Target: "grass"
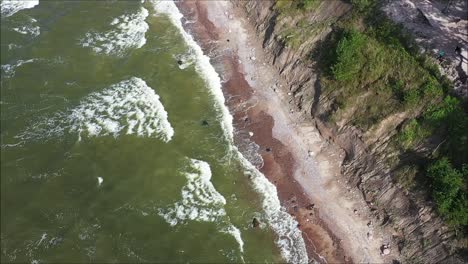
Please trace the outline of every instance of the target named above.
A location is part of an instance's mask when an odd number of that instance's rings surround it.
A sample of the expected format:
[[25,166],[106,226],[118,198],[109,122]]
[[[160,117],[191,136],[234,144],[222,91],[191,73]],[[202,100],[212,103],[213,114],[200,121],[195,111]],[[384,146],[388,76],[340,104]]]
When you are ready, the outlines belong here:
[[[393,139],[401,152],[417,153],[419,147],[425,144],[431,138],[440,142],[425,158],[425,165],[418,166],[399,164],[400,169],[395,172],[395,179],[403,189],[422,187],[431,195],[441,216],[451,225],[456,228],[467,228],[468,201],[466,196],[468,173],[468,115],[460,100],[450,95],[451,82],[441,74],[433,59],[419,53],[419,49],[409,34],[382,14],[374,0],[349,0],[353,7],[352,13],[347,19],[335,24],[336,27],[313,59],[318,62],[322,71],[321,77],[322,92],[333,96],[335,103],[329,121],[336,122],[345,117],[351,117],[351,124],[365,132],[392,114],[405,112],[409,118],[399,129]],[[282,16],[294,17],[311,11],[318,1],[309,1],[288,2],[278,1],[276,5]],[[309,30],[317,25],[298,24],[283,32],[286,45],[296,48],[311,36]],[[429,184],[417,184],[420,178]]]

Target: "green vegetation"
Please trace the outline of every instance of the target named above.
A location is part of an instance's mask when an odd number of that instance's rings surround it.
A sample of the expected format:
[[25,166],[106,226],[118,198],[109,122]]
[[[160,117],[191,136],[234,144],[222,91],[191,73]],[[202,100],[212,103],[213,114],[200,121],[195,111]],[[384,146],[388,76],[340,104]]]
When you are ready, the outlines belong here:
[[401,26],[394,23],[381,14],[375,0],[348,0],[353,6],[352,14],[339,22],[330,21],[323,25],[306,23],[297,17],[307,17],[307,12],[311,13],[319,1],[302,1],[289,2],[278,1],[275,6],[282,16],[289,16],[289,21],[300,21],[292,28],[287,28],[281,34],[287,46],[294,48],[304,43],[311,35],[310,30],[333,23],[334,30],[327,39],[312,56],[322,70],[321,79],[322,91],[336,100],[329,117],[330,122],[348,118],[354,126],[364,131],[368,130],[393,114],[402,114],[407,120],[399,127],[399,131],[393,138],[394,146],[403,153],[418,153],[419,147],[425,144],[434,150],[417,155],[422,162],[417,164],[400,164],[401,168],[395,171],[395,180],[406,190],[413,188],[425,188],[435,202],[441,216],[455,228],[466,228],[468,224],[467,176],[468,168],[468,116],[459,99],[449,95],[451,83],[440,73],[437,65],[429,57],[419,54],[417,46],[409,35],[401,30]]
[[298,11],[307,11],[315,8],[324,0],[295,0],[297,1],[280,0],[275,3],[275,8],[281,12],[279,13],[285,14],[283,13],[289,14],[294,13]]
[[319,57],[314,57],[322,70],[321,81],[323,93],[330,94],[335,100],[333,110],[330,114],[329,121],[337,121],[347,117],[354,126],[364,131],[368,130],[393,114],[403,114],[407,120],[399,127],[399,131],[393,138],[394,145],[403,153],[417,153],[419,147],[428,142],[432,137],[433,151],[421,158],[425,161],[417,164],[399,164],[400,168],[394,172],[395,179],[401,187],[407,190],[414,188],[425,188],[432,197],[442,217],[455,227],[468,227],[468,201],[465,193],[467,189],[468,133],[468,116],[459,99],[449,95],[451,83],[440,73],[437,65],[427,56],[419,54],[417,46],[409,35],[401,30],[401,26],[394,23],[381,14],[375,0],[349,0],[353,7],[352,13],[342,21],[325,21],[310,23],[309,19],[320,6],[321,0],[302,0],[298,1],[277,1],[275,6],[280,18],[287,22],[279,26],[282,39],[287,46],[293,49],[305,44],[332,24],[334,30],[318,52]]
[[468,174],[468,168],[465,164],[461,171],[454,168],[447,158],[443,157],[432,164],[427,171],[429,177],[431,177],[433,181],[432,185],[432,195],[437,205],[439,212],[446,217],[449,222],[450,223],[456,226],[468,225],[468,200],[466,196],[466,185],[465,181]]
[[324,76],[325,89],[332,90],[336,93],[337,103],[343,110],[360,96],[366,94],[365,102],[355,108],[353,124],[364,130],[369,128],[391,114],[403,111],[413,112],[434,102],[442,100],[444,92],[442,86],[433,75],[420,64],[401,44],[395,45],[395,40],[389,41],[392,45],[379,40],[383,37],[381,31],[378,36],[372,28],[367,31],[361,32],[354,28],[345,28],[340,34],[333,54],[328,60],[328,66],[331,70],[329,75]]
[[[324,29],[325,29],[329,22],[325,21],[320,23],[308,23],[308,15],[317,9],[324,0],[298,0],[296,1],[277,1],[274,8],[279,14],[279,18],[285,18],[292,19],[295,21],[281,25],[282,29],[280,34],[286,46],[293,48],[298,48],[304,41],[312,36],[318,35]],[[294,27],[290,25],[294,23]]]
[[426,128],[420,125],[420,124],[416,119],[412,119],[411,121],[407,123],[401,131],[401,132],[398,139],[401,145],[405,150],[408,149],[413,146],[418,144],[424,139],[432,133]]

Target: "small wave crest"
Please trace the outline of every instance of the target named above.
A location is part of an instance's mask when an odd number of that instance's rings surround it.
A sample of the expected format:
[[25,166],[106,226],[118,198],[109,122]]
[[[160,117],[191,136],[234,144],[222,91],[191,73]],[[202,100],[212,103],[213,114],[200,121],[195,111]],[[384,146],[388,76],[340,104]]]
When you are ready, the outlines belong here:
[[11,28],[15,31],[21,34],[30,36],[34,38],[40,35],[40,26],[37,25],[37,20],[33,18],[30,18],[28,23],[25,24],[17,27]]
[[90,47],[95,53],[103,53],[109,55],[123,55],[128,50],[132,48],[141,48],[146,42],[145,34],[149,28],[148,24],[145,21],[148,15],[148,10],[142,7],[137,13],[123,15],[116,18],[109,24],[116,28],[103,33],[93,31],[86,33],[85,37],[80,40],[80,45],[84,47]]
[[25,9],[29,9],[34,7],[39,4],[39,0],[4,0],[0,2],[0,6],[1,12],[2,17],[8,17],[16,13],[21,10]]
[[209,165],[207,162],[194,159],[190,159],[190,163],[187,170],[184,174],[187,180],[186,184],[181,191],[182,200],[164,209],[162,208],[158,209],[158,213],[169,225],[174,226],[179,223],[183,223],[189,220],[203,222],[214,222],[221,223],[222,227],[219,231],[232,235],[238,244],[242,254],[244,243],[242,239],[240,230],[232,224],[231,224],[224,208],[226,201],[224,197],[216,190],[211,181],[212,173]]
[[168,115],[154,90],[148,86],[144,80],[136,77],[133,77],[128,80],[117,83],[100,92],[93,93],[84,98],[79,105],[70,110],[57,113],[50,117],[42,118],[39,122],[35,123],[24,132],[16,137],[23,140],[40,139],[49,139],[55,137],[61,137],[68,133],[77,133],[80,140],[82,135],[95,136],[102,136],[111,135],[115,137],[123,133],[149,137],[157,137],[166,142],[170,141],[174,133],[174,130],[168,120]]
[[217,101],[216,107],[220,114],[219,119],[222,120],[221,125],[225,134],[225,136],[231,143],[233,140],[232,116],[224,105],[225,99],[221,87],[221,79],[213,67],[210,63],[210,58],[204,54],[200,46],[196,42],[191,35],[184,30],[181,20],[183,16],[179,11],[173,1],[158,1],[152,0],[153,5],[156,13],[166,15],[172,23],[179,31],[184,41],[189,47],[191,56],[195,59],[195,68],[207,85],[211,93]]
[[1,65],[0,67],[2,71],[3,72],[2,77],[9,78],[14,77],[16,72],[14,71],[19,67],[20,67],[25,64],[30,63],[31,63],[37,60],[38,59],[30,59],[28,60],[19,60],[15,63],[13,64],[9,64]]

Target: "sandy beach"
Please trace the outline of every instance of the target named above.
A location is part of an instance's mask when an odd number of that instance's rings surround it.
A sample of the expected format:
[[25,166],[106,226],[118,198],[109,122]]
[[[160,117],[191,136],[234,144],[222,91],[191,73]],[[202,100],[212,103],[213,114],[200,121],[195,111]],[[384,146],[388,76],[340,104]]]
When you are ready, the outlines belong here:
[[[186,19],[184,26],[194,37],[207,55],[211,58],[211,62],[223,80],[223,90],[230,112],[234,116],[235,142],[243,154],[250,159],[277,188],[281,203],[298,222],[307,246],[309,258],[322,263],[360,263],[365,262],[376,263],[389,262],[396,257],[396,249],[386,256],[381,256],[381,246],[391,242],[391,237],[372,223],[369,209],[364,200],[355,187],[348,186],[340,173],[340,165],[344,156],[342,151],[331,144],[320,135],[313,120],[293,107],[291,95],[284,80],[275,68],[268,63],[259,38],[245,17],[244,12],[227,1],[184,1],[177,4]],[[263,162],[255,162],[255,155],[261,155]]]

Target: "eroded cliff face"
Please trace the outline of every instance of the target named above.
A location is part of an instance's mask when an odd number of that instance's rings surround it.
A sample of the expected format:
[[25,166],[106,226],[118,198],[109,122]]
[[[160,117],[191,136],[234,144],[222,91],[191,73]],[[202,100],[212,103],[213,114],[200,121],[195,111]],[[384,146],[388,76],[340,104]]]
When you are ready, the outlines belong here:
[[[334,92],[322,92],[319,76],[321,69],[316,69],[310,55],[333,30],[333,23],[348,15],[351,9],[350,4],[340,1],[326,1],[308,14],[306,18],[281,15],[274,7],[275,1],[234,1],[235,5],[245,11],[249,20],[263,40],[263,48],[268,51],[270,61],[289,85],[286,89],[290,92],[295,106],[314,122],[324,139],[329,140],[344,150],[346,155],[342,165],[342,173],[351,186],[357,187],[373,213],[375,222],[392,230],[393,243],[398,246],[402,259],[416,263],[461,262],[456,251],[461,247],[461,242],[457,241],[455,232],[449,229],[437,215],[433,206],[422,193],[408,192],[396,183],[394,172],[406,163],[418,162],[414,156],[405,156],[393,145],[391,140],[403,123],[414,117],[417,113],[400,112],[388,116],[372,126],[366,131],[362,131],[352,125],[353,107],[346,113],[340,114],[338,119],[327,121],[329,114],[337,109]],[[418,150],[418,155],[428,155],[438,144],[429,142]],[[299,37],[287,30],[296,27],[303,31]],[[309,27],[305,30],[301,29],[299,23],[305,19]],[[291,48],[290,37],[300,38]],[[364,98],[365,93],[358,98]],[[359,105],[359,99],[355,103]]]

